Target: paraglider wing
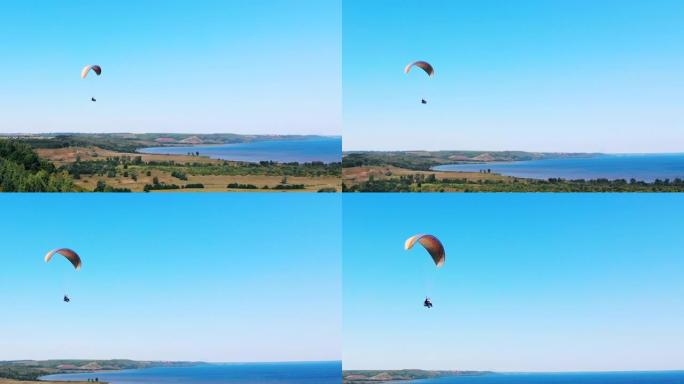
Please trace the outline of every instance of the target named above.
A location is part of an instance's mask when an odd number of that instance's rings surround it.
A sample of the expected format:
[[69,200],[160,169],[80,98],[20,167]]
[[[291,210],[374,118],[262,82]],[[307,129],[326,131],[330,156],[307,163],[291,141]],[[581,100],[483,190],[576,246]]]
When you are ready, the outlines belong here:
[[405,250],[408,250],[412,248],[416,242],[419,242],[426,250],[429,253],[437,267],[442,267],[445,262],[446,257],[444,248],[442,244],[435,236],[424,234],[420,234],[411,237],[406,240],[405,245]]
[[82,69],[81,76],[82,79],[86,78],[86,77],[90,70],[91,70],[96,73],[97,76],[101,75],[102,70],[100,66],[98,65],[87,65]]
[[56,249],[49,252],[45,256],[45,263],[49,262],[55,254],[59,254],[65,257],[77,270],[81,268],[81,260],[78,254],[74,251],[70,249],[66,248],[62,248],[60,249]]
[[423,61],[417,61],[407,65],[404,70],[404,72],[408,75],[412,67],[418,67],[422,69],[431,77],[434,75],[434,69],[430,63]]

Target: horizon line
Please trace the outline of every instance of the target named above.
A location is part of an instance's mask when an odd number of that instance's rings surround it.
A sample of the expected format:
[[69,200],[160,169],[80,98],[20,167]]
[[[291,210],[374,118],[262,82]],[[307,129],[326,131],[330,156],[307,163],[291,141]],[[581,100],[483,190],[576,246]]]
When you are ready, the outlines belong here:
[[490,153],[511,152],[536,153],[545,154],[576,154],[599,155],[642,155],[665,154],[684,154],[684,148],[680,151],[648,152],[600,152],[550,151],[526,150],[511,149],[505,150],[490,150],[468,149],[436,149],[432,150],[426,149],[408,149],[386,150],[355,150],[343,149],[342,154],[349,153],[372,152],[380,153],[395,152],[486,152]]
[[430,372],[478,372],[487,373],[510,374],[528,374],[547,373],[551,374],[566,373],[626,373],[649,372],[684,372],[684,367],[676,369],[657,369],[653,370],[637,369],[611,370],[541,370],[537,371],[533,370],[509,371],[487,370],[457,369],[434,369],[412,368],[390,369],[366,369],[344,368],[343,366],[343,371],[397,371],[416,370]]

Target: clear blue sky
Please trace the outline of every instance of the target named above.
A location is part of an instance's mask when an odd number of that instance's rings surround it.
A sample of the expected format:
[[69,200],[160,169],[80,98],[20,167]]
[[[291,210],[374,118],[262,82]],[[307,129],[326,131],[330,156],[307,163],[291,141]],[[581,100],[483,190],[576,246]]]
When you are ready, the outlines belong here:
[[[0,320],[0,359],[92,358],[121,358],[166,360],[245,361],[340,360],[341,326],[341,212],[339,195],[259,194],[182,194],[138,195],[85,194],[57,195],[3,194],[0,198],[4,221],[2,229],[3,249],[0,288],[3,298]],[[76,273],[63,258],[44,263],[43,255],[54,247],[70,247],[81,253],[83,268]],[[66,289],[73,299],[69,304],[61,302]]]
[[[343,32],[344,150],[441,149],[631,152],[684,152],[684,115],[681,110],[684,97],[684,27],[684,2],[677,0],[640,1],[636,0],[534,0],[519,2],[504,0],[436,0],[427,2],[411,0],[343,0]],[[427,60],[435,66],[435,78],[429,79],[418,71],[407,76],[403,72],[404,65],[415,60]],[[420,105],[421,96],[428,99],[428,105]]]
[[[345,368],[376,368],[477,369],[507,371],[646,370],[684,369],[684,288],[683,197],[679,195],[649,194],[631,195],[609,194],[488,194],[466,195],[434,194],[344,195],[343,330],[343,359]],[[438,272],[422,249],[403,250],[404,240],[417,232],[437,235],[446,247],[447,262]],[[421,307],[425,295],[430,295],[435,305],[431,310]]]
[[[63,1],[33,0],[5,0],[0,5],[0,44],[3,58],[0,62],[1,106],[0,133],[62,131],[97,132],[203,132],[341,134],[340,48],[341,30],[341,4],[339,0],[171,0]],[[80,71],[86,64],[100,64],[104,71],[100,78],[80,79]],[[98,99],[97,103],[89,102],[92,95]]]

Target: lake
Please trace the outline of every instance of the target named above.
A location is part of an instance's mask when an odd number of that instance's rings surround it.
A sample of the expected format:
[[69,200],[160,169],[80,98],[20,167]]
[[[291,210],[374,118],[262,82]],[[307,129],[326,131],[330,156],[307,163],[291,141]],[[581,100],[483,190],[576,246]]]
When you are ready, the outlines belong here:
[[114,384],[163,384],[173,383],[200,384],[235,383],[246,384],[250,383],[279,384],[309,383],[314,384],[340,384],[342,379],[341,370],[341,362],[313,362],[311,363],[258,363],[206,364],[189,367],[166,367],[116,371],[73,374],[60,374],[41,377],[42,380],[63,381],[85,381],[90,378],[96,377],[100,380]]
[[412,381],[413,383],[456,384],[676,384],[684,383],[684,371],[663,371],[659,372],[610,372],[588,373],[499,373],[476,376],[460,376]]
[[186,155],[190,152],[217,159],[250,162],[270,161],[281,162],[309,162],[318,161],[327,163],[340,162],[342,154],[342,142],[341,137],[314,137],[294,140],[274,140],[232,144],[185,146],[151,147],[138,150],[138,152],[152,154]]
[[652,182],[656,179],[667,179],[684,178],[684,154],[646,154],[642,155],[604,155],[582,158],[567,158],[509,162],[470,164],[453,164],[437,166],[433,170],[446,171],[477,172],[484,169],[491,169],[491,172],[514,177],[539,179],[560,178],[569,180],[574,179],[622,179],[629,180],[633,178],[640,181]]

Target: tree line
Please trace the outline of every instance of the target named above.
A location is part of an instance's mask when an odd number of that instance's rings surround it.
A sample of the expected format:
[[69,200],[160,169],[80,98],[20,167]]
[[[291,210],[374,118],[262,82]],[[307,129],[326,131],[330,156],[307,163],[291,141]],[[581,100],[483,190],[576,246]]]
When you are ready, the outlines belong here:
[[7,192],[64,192],[73,191],[75,187],[72,179],[67,172],[59,171],[50,163],[39,158],[29,145],[15,140],[5,139],[0,139],[0,191]]

